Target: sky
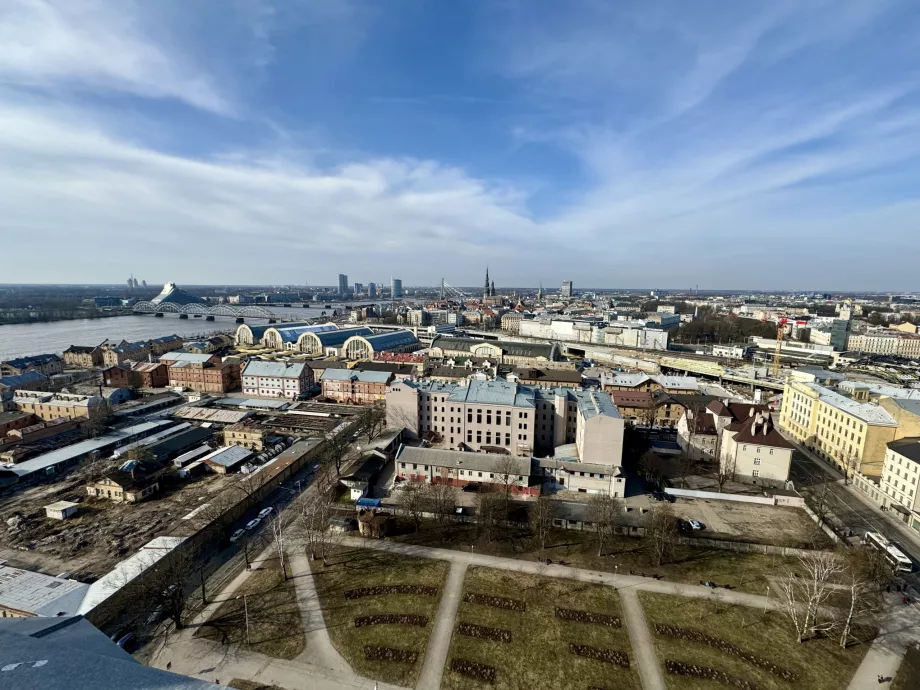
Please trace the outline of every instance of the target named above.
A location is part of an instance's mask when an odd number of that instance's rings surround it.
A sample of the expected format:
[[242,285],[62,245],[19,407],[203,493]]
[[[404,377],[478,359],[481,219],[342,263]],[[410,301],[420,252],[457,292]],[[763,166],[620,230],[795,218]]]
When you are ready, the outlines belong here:
[[0,282],[118,283],[132,274],[151,283],[335,285],[340,272],[352,282],[383,282],[397,275],[408,285],[480,286],[487,265],[497,286],[554,286],[569,278],[579,287],[916,291],[920,231],[920,5],[910,0],[773,0],[763,3],[666,0],[386,0],[0,0]]

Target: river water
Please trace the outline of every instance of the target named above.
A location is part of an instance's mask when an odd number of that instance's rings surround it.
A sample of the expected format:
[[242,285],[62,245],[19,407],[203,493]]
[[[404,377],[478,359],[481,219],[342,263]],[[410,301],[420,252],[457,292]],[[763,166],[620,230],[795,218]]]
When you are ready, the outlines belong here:
[[[234,318],[217,316],[214,321],[206,321],[205,317],[180,319],[178,314],[167,313],[160,319],[151,314],[24,324],[0,325],[0,360],[42,353],[60,353],[71,345],[96,345],[107,339],[124,339],[130,342],[174,334],[187,339],[219,332],[233,332],[238,328]],[[271,307],[272,311],[285,319],[296,320],[320,317],[324,311],[331,316],[332,309]],[[246,318],[246,323],[265,324],[266,320]],[[342,315],[343,311],[341,305],[331,305]]]

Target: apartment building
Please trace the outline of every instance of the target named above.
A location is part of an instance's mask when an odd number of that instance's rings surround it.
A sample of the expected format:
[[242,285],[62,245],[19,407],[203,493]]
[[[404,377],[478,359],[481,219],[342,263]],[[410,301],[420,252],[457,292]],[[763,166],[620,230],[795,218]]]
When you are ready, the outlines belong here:
[[684,406],[676,399],[662,390],[615,390],[610,392],[611,397],[627,424],[643,426],[650,425],[664,427],[674,427],[683,415],[685,410]]
[[835,464],[841,469],[855,469],[865,476],[876,477],[881,475],[886,443],[898,437],[898,422],[883,405],[854,399],[818,384],[799,381],[788,381],[785,387],[779,424],[796,440],[826,460]]
[[137,341],[139,342],[127,343],[106,350],[103,355],[103,362],[105,366],[110,367],[115,366],[125,361],[129,360],[137,362],[147,360],[151,354],[150,344],[145,341]]
[[420,437],[447,448],[504,453],[521,457],[537,453],[552,453],[557,446],[576,444],[580,461],[615,466],[621,465],[623,438],[623,419],[607,393],[600,391],[531,388],[500,379],[488,380],[473,380],[456,383],[445,383],[429,381],[405,381],[393,383],[386,393],[388,426],[405,427],[411,437]]
[[733,422],[723,429],[719,461],[721,469],[735,481],[746,481],[751,483],[782,487],[789,477],[793,447],[777,430],[771,413],[766,410],[756,411],[752,405],[748,417]]
[[240,422],[225,428],[223,432],[224,442],[224,446],[240,446],[254,452],[260,452],[264,451],[265,434],[263,429],[255,424]]
[[909,332],[903,332],[897,328],[878,331],[871,331],[861,334],[855,334],[850,336],[847,341],[847,349],[853,351],[874,354],[914,358],[920,357],[920,335]]
[[88,418],[92,410],[96,407],[105,405],[105,401],[99,396],[94,396],[59,393],[52,393],[40,391],[16,390],[9,405],[13,408],[21,412],[33,414],[46,422],[60,418],[75,419]]
[[103,379],[106,386],[115,387],[140,388],[159,388],[167,386],[169,382],[169,374],[167,365],[162,362],[138,362],[132,363],[124,362],[118,365],[104,369],[102,373]]
[[394,375],[390,372],[384,371],[357,371],[346,369],[327,369],[320,377],[323,396],[342,403],[371,404],[384,400],[387,387],[394,379]]
[[887,444],[880,486],[887,500],[883,501],[883,505],[890,505],[895,504],[913,512],[920,512],[920,437],[911,437],[892,441]]
[[152,339],[147,342],[150,349],[151,354],[156,357],[171,351],[177,350],[183,347],[183,340],[177,334],[173,334]]
[[293,399],[310,390],[314,384],[314,373],[306,363],[296,363],[274,362],[252,360],[247,363],[242,372],[242,387],[245,394],[261,397],[281,397]]
[[200,392],[216,394],[223,394],[240,388],[241,377],[239,364],[235,362],[223,362],[219,360],[204,362],[181,361],[171,364],[168,368],[169,385]]
[[103,350],[97,346],[85,346],[71,345],[68,349],[63,352],[63,363],[73,366],[88,368],[102,366],[103,362]]
[[0,362],[0,376],[4,377],[20,375],[30,371],[34,371],[48,377],[63,373],[63,361],[57,354],[42,354],[18,358],[2,362]]

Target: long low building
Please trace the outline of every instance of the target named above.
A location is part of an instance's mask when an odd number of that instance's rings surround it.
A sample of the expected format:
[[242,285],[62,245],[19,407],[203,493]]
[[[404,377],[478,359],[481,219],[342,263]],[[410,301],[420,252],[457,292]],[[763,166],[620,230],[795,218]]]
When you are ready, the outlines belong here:
[[297,339],[292,349],[309,355],[329,355],[334,356],[338,354],[346,341],[355,336],[371,336],[375,333],[368,327],[335,330],[313,331],[303,332]]
[[491,340],[484,340],[446,336],[438,336],[432,342],[429,354],[432,359],[485,358],[496,364],[509,364],[530,367],[546,366],[562,359],[558,345],[554,343],[539,343]]
[[354,335],[344,342],[342,349],[346,356],[351,359],[374,359],[378,353],[409,353],[420,349],[419,339],[409,330],[399,330],[371,335]]
[[89,417],[93,409],[105,405],[103,398],[96,396],[24,390],[16,390],[9,405],[14,409],[23,412],[33,414],[45,421],[49,421],[61,418],[72,419],[84,419]]
[[405,480],[422,482],[430,484],[446,484],[459,487],[475,484],[504,489],[506,483],[514,495],[540,495],[541,481],[531,482],[531,458],[520,458],[502,454],[466,452],[461,451],[402,446],[395,457],[395,468],[397,476]]
[[320,378],[323,396],[339,402],[348,402],[362,404],[371,404],[385,399],[386,390],[388,385],[395,377],[392,373],[384,371],[357,371],[346,369],[327,369]]

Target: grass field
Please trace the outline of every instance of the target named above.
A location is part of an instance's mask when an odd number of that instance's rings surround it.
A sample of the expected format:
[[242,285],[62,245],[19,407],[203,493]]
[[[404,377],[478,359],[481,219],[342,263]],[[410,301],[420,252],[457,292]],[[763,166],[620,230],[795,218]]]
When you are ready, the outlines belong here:
[[250,650],[280,659],[293,659],[305,649],[305,638],[294,583],[291,579],[284,581],[281,572],[274,561],[255,571],[234,594],[234,598],[223,603],[212,617],[196,632],[196,636],[220,642],[247,645],[246,612],[248,610]]
[[[820,639],[797,643],[787,620],[777,611],[771,611],[764,616],[762,610],[670,595],[640,592],[639,596],[663,667],[666,658],[721,670],[733,676],[749,679],[760,690],[784,690],[803,688],[811,690],[839,690],[846,687],[869,647],[869,641],[842,649],[832,639]],[[659,623],[694,629],[727,642],[796,674],[796,681],[785,680],[738,657],[704,644],[655,634],[654,623]],[[716,682],[666,674],[667,686],[676,690],[714,690],[727,687]]]
[[920,687],[920,649],[916,646],[912,646],[908,648],[904,658],[890,687],[893,690],[915,690]]
[[[461,601],[457,618],[458,623],[468,623],[512,631],[511,643],[503,643],[459,635],[455,629],[441,690],[484,690],[490,688],[501,690],[531,690],[593,687],[615,689],[639,688],[637,671],[624,620],[619,628],[563,620],[555,616],[555,606],[622,617],[616,592],[610,587],[477,567],[468,569],[463,592],[501,596],[526,601],[526,612],[517,612]],[[631,668],[627,670],[614,665],[573,655],[569,651],[569,642],[622,651],[630,656]],[[471,679],[449,669],[453,658],[494,666],[497,678],[491,684]]]
[[[652,563],[648,541],[638,538],[622,537],[614,541],[603,556],[597,557],[594,533],[559,529],[553,530],[547,542],[546,557],[575,567],[613,572],[618,565],[618,573],[656,574],[673,581],[696,584],[701,580],[712,580],[720,585],[727,584],[738,590],[761,594],[766,590],[768,577],[782,573],[794,560],[754,553],[742,553],[723,550],[678,545],[674,560],[656,567]],[[538,545],[524,531],[512,532],[504,538],[489,542],[478,537],[475,525],[458,524],[443,526],[425,521],[420,532],[400,535],[396,540],[414,544],[468,551],[473,543],[476,552],[522,560],[536,561],[540,555]]]
[[[332,642],[356,672],[369,678],[410,687],[414,685],[422,664],[428,640],[432,628],[448,566],[445,562],[407,557],[364,549],[338,548],[330,560],[330,565],[324,568],[320,562],[314,563],[313,572],[326,623]],[[438,596],[388,594],[349,599],[343,593],[350,589],[379,585],[424,585],[438,588]],[[382,613],[413,614],[428,616],[426,627],[387,624],[355,628],[355,617]],[[417,651],[418,657],[414,664],[388,661],[369,661],[365,659],[364,645],[382,646]]]

